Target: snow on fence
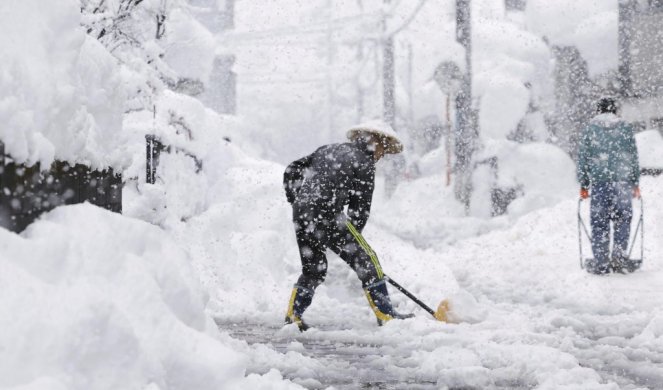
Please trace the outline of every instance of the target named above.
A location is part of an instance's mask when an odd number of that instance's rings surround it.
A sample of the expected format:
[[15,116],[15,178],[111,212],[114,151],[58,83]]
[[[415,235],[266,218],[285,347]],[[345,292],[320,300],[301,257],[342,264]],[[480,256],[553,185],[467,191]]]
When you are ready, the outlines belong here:
[[60,205],[88,202],[111,211],[122,213],[122,176],[111,168],[100,171],[81,164],[72,165],[63,161],[55,161],[48,170],[43,170],[40,163],[30,166],[15,163],[9,155],[5,153],[4,144],[0,141],[0,226],[19,233],[42,214]]

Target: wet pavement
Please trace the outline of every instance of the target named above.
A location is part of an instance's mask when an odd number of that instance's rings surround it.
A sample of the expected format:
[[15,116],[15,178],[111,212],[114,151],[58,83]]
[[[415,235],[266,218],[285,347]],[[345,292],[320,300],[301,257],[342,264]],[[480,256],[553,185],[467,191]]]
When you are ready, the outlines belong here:
[[[403,389],[422,390],[443,388],[456,390],[477,389],[471,386],[447,387],[437,382],[438,378],[424,375],[418,366],[423,363],[412,349],[400,347],[395,340],[384,340],[355,330],[330,328],[308,332],[303,335],[291,332],[283,332],[283,328],[260,324],[233,324],[217,322],[219,328],[234,338],[243,341],[252,346],[259,346],[284,355],[280,367],[271,367],[269,359],[258,362],[249,361],[246,374],[266,374],[270,369],[275,368],[286,378],[308,389],[372,389],[399,390]],[[603,383],[615,383],[622,389],[663,389],[663,379],[661,369],[663,365],[663,352],[658,344],[647,348],[630,348],[627,341],[617,342],[613,339],[605,339],[576,334],[573,342],[559,349],[576,357],[581,366],[593,369],[603,378]],[[511,378],[513,380],[494,384],[493,389],[527,389],[537,386],[529,381]],[[564,329],[558,328],[545,331],[548,335],[554,335]],[[299,359],[292,357],[293,351],[300,355]]]
[[[418,390],[440,389],[461,390],[478,389],[482,387],[462,385],[448,386],[437,382],[438,377],[426,376],[420,368],[421,361],[416,357],[417,351],[411,350],[394,345],[399,340],[383,340],[377,343],[375,338],[352,330],[318,328],[317,332],[307,332],[304,336],[300,336],[281,332],[281,328],[268,326],[263,324],[230,324],[216,321],[221,330],[229,333],[233,338],[246,341],[250,345],[261,345],[284,355],[284,365],[280,367],[266,367],[262,362],[248,362],[247,374],[265,374],[272,368],[277,368],[284,377],[308,389],[349,389]],[[504,380],[492,385],[490,389],[531,389],[533,385],[517,380]],[[317,362],[316,366],[308,362],[299,367],[292,367],[291,363],[286,363],[285,355],[294,351]],[[349,342],[356,338],[358,340],[372,340],[369,342]]]
[[[399,350],[382,344],[341,342],[323,339],[324,332],[320,332],[320,337],[302,337],[295,340],[291,337],[278,335],[280,328],[270,327],[265,325],[251,324],[234,325],[217,322],[221,330],[226,331],[234,338],[246,341],[250,345],[261,344],[283,354],[293,351],[293,340],[297,346],[296,351],[307,357],[319,361],[325,370],[306,370],[307,376],[303,378],[301,370],[281,370],[284,377],[309,389],[325,389],[331,387],[338,389],[375,389],[394,390],[409,389],[416,390],[439,389],[437,382],[426,378],[404,377],[403,372],[412,371],[412,367],[408,367],[408,356],[398,355]],[[255,373],[264,374],[266,369],[249,365],[247,374]],[[393,364],[392,370],[386,369]]]

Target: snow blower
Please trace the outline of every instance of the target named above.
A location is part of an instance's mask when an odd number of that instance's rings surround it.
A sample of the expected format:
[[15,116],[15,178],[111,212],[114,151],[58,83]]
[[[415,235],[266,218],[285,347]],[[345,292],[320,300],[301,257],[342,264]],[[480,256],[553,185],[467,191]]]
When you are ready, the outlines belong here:
[[405,295],[433,316],[436,320],[444,322],[449,322],[448,314],[449,310],[449,303],[446,299],[441,301],[438,306],[436,312],[428,306],[411,293],[408,291],[395,281],[386,275],[383,276],[388,282]]
[[[625,266],[619,266],[611,265],[615,269],[623,269],[629,272],[633,272],[640,268],[644,259],[644,235],[643,210],[644,210],[642,197],[639,197],[640,203],[640,213],[636,227],[634,231],[630,246],[628,252],[627,260]],[[591,244],[591,235],[581,215],[581,206],[583,202],[582,197],[578,202],[577,218],[578,220],[578,228],[580,265],[581,269],[584,269],[586,264],[594,261],[594,258],[584,258],[582,242],[583,232]],[[640,241],[640,257],[636,259],[630,257],[639,235]]]

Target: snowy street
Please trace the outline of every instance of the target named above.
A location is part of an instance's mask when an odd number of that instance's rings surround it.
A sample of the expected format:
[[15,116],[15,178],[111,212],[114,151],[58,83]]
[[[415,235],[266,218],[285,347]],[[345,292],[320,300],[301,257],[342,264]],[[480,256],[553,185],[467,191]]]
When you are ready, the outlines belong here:
[[0,0],[0,375],[0,390],[522,390],[663,390],[663,0]]
[[[394,237],[379,239],[380,234],[389,235],[378,227],[367,233],[368,239],[375,238],[377,252],[384,246],[406,258],[425,256],[426,262],[405,263],[398,272],[402,283],[431,305],[448,296],[455,297],[457,316],[465,323],[445,324],[437,322],[393,289],[392,293],[401,306],[417,313],[416,319],[390,322],[383,328],[377,328],[365,302],[357,296],[349,300],[335,296],[351,296],[352,275],[337,257],[330,255],[331,267],[342,275],[330,275],[331,286],[322,287],[315,300],[325,300],[326,310],[315,303],[307,313],[308,320],[315,328],[301,335],[293,327],[279,328],[287,286],[276,286],[281,292],[264,305],[275,308],[268,322],[261,316],[249,315],[240,323],[223,321],[224,311],[216,315],[221,330],[250,344],[246,349],[252,357],[248,371],[263,374],[275,367],[287,378],[307,388],[374,388],[379,389],[434,388],[655,389],[663,386],[663,346],[660,341],[663,330],[663,271],[655,254],[663,249],[654,237],[660,237],[661,230],[663,179],[644,179],[646,241],[644,266],[632,275],[591,276],[579,268],[575,200],[570,200],[521,218],[513,227],[462,240],[452,246],[430,244],[429,250],[416,249]],[[426,269],[440,276],[440,287],[435,294],[435,277]],[[389,260],[383,260],[383,268],[389,269]],[[349,281],[339,285],[338,277]],[[416,283],[418,276],[426,281]]]
[[[457,297],[458,314],[476,323],[444,324],[436,322],[426,313],[392,292],[404,306],[417,313],[417,318],[400,322],[394,320],[380,329],[368,318],[361,322],[345,313],[367,312],[365,302],[357,301],[358,307],[329,305],[329,309],[307,316],[315,328],[301,335],[294,329],[279,329],[278,310],[273,324],[257,319],[236,325],[220,322],[219,327],[234,337],[248,342],[254,358],[248,368],[249,372],[264,373],[273,368],[279,369],[285,377],[308,388],[374,388],[378,389],[435,388],[519,388],[654,389],[663,387],[663,346],[660,341],[663,330],[662,267],[655,254],[663,249],[653,237],[661,237],[661,211],[650,205],[646,210],[645,223],[648,240],[645,250],[645,264],[641,271],[628,275],[595,276],[586,274],[578,265],[574,200],[525,216],[509,229],[462,241],[453,246],[433,249],[440,264],[430,265],[430,269],[448,267],[458,282],[457,289],[475,297],[477,303],[463,295]],[[663,194],[663,179],[645,180],[643,197],[654,202]],[[421,264],[404,265],[404,275],[414,279],[428,267]],[[274,351],[281,353],[271,364],[264,361]],[[422,294],[433,306],[436,296]],[[273,304],[279,309],[283,299],[275,299]],[[416,257],[418,250],[410,250],[409,257]],[[340,259],[331,256],[331,262],[341,263]]]

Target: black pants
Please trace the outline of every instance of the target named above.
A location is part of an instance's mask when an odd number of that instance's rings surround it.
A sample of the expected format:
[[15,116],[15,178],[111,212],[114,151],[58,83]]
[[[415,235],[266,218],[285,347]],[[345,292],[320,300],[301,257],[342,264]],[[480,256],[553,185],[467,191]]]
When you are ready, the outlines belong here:
[[294,210],[294,220],[296,237],[299,248],[302,265],[302,273],[297,282],[297,286],[307,289],[311,294],[325,279],[327,271],[327,259],[324,251],[328,248],[341,257],[356,273],[365,288],[383,279],[383,273],[376,254],[353,225],[348,220],[343,214],[333,216],[321,214],[314,210],[302,211]]

